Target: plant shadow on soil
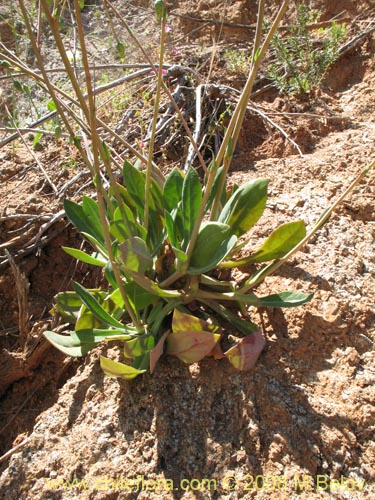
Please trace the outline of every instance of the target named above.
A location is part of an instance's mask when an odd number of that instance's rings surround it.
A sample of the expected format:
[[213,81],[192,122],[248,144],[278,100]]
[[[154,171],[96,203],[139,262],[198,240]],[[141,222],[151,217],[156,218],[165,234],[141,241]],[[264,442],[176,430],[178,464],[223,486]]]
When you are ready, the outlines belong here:
[[[107,432],[123,435],[121,447],[130,448],[132,441],[143,439],[142,447],[143,461],[150,461],[151,454],[156,462],[152,472],[177,484],[184,479],[224,478],[228,470],[242,468],[247,474],[263,475],[267,461],[281,465],[286,457],[310,476],[327,472],[325,447],[322,429],[338,430],[344,436],[354,431],[356,423],[334,411],[332,415],[322,414],[310,405],[307,391],[299,385],[317,380],[317,373],[331,368],[328,360],[335,348],[352,345],[345,332],[337,333],[338,322],[330,322],[310,313],[304,315],[298,342],[289,337],[286,319],[282,311],[274,309],[268,316],[269,323],[277,333],[277,342],[269,342],[254,371],[239,373],[224,361],[218,362],[208,359],[189,368],[170,356],[162,358],[153,376],[146,375],[133,381],[110,381],[117,385],[116,408],[118,424],[110,424]],[[97,362],[89,377],[79,382],[69,409],[68,427],[73,429],[77,419],[81,419],[84,403],[87,399],[89,388],[105,396],[104,376]],[[172,491],[174,498],[181,498],[185,491]],[[271,448],[276,436],[280,449]],[[287,351],[289,362],[279,363]],[[352,462],[356,462],[356,452],[352,449]],[[195,498],[203,498],[198,491]],[[141,472],[133,470],[134,477]]]

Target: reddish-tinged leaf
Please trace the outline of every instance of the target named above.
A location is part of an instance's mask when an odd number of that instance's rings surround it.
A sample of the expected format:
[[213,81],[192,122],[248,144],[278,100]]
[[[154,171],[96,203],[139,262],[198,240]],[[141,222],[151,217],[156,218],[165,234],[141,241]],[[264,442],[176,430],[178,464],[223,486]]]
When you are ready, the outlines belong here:
[[217,342],[209,355],[213,357],[217,360],[225,357],[223,352],[221,348],[220,342]]
[[248,370],[253,368],[259,356],[265,345],[265,340],[260,331],[256,331],[248,336],[243,338],[234,346],[224,353],[234,367],[239,370]]
[[170,332],[168,331],[166,332],[165,332],[156,345],[150,352],[150,373],[152,374],[159,359],[163,353],[165,340]]
[[189,331],[175,333],[171,333],[167,338],[167,353],[174,355],[184,362],[189,364],[199,361],[212,352],[216,344],[220,339],[221,335],[205,331],[200,331],[195,330]]
[[197,362],[206,356],[211,354],[221,337],[220,327],[211,321],[206,321],[195,316],[181,312],[176,308],[173,313],[172,328],[172,333],[167,336],[167,353],[174,355],[186,363],[192,363]]

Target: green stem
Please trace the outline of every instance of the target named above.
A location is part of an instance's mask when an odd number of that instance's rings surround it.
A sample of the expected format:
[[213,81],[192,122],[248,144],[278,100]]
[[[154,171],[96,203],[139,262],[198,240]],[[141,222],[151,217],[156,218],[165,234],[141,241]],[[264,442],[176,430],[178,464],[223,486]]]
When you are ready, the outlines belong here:
[[160,283],[159,282],[159,287],[164,289],[171,285],[176,281],[181,278],[185,274],[180,271],[175,271],[175,272],[170,275],[170,276]]
[[33,77],[37,81],[43,82],[56,105],[56,108],[63,121],[65,126],[73,138],[74,132],[67,119],[62,106],[56,95],[56,90],[49,80],[41,54],[32,28],[30,24],[26,7],[23,0],[19,0],[19,4],[28,35],[30,41],[32,45],[42,77],[37,75],[22,64],[19,60],[13,61],[18,66],[23,67],[26,73]]
[[[248,78],[231,119],[216,158],[217,165],[221,164],[228,148],[230,141],[232,141],[232,147],[234,152],[239,137],[246,111],[248,102],[251,94],[256,75],[265,56],[274,35],[289,4],[289,0],[284,0],[260,50],[258,46],[260,42],[261,33],[261,29],[263,22],[264,9],[263,0],[261,0],[259,6],[256,35],[255,40],[253,54],[253,59]],[[232,161],[227,161],[224,167],[223,174],[225,179]],[[220,199],[222,192],[218,191],[217,195]]]
[[[103,161],[106,156],[97,131],[96,122],[96,108],[88,59],[82,22],[79,0],[74,0],[78,34],[79,38],[82,56],[82,60],[85,73],[88,99],[88,115],[87,117],[91,133],[93,161],[95,176],[95,184],[97,191],[97,195],[100,218],[103,229],[103,232],[110,262],[126,309],[134,325],[139,332],[145,331],[139,319],[135,313],[127,297],[120,272],[116,261],[113,254],[112,245],[106,214],[106,208],[104,200],[105,193],[102,182],[101,176],[99,150],[102,151]],[[110,178],[111,185],[114,189],[113,182]],[[110,167],[106,171],[111,170]]]
[[[202,155],[186,121],[179,107],[172,94],[168,88],[163,81],[163,89],[167,95],[174,108],[180,119],[183,127],[188,138],[193,147],[202,168],[205,173],[207,172],[207,167]],[[106,6],[113,10],[113,11],[120,20],[123,25],[128,32],[131,37],[138,47],[144,57],[150,65],[153,70],[157,74],[157,70],[151,59],[138,39],[129,26],[127,22],[121,14],[115,7],[114,5],[107,0],[103,0]]]
[[219,303],[227,301],[232,301],[241,302],[246,304],[261,307],[261,300],[252,293],[241,293],[242,289],[237,290],[239,291],[233,292],[226,292],[222,293],[218,292],[212,292],[204,290],[199,290],[195,293],[190,296],[187,294],[185,298],[185,302],[195,300],[202,301],[209,300],[213,300]]
[[152,170],[153,161],[152,163],[155,142],[156,132],[160,102],[162,84],[163,74],[162,72],[165,48],[165,37],[166,19],[164,15],[161,22],[161,38],[160,42],[159,65],[157,77],[157,85],[154,106],[153,118],[151,128],[151,132],[148,155],[147,168],[146,172],[145,193],[144,222],[144,226],[148,232],[149,220],[149,212],[151,192],[150,190]]
[[[288,5],[289,0],[284,0],[282,5],[270,30],[257,58],[253,61],[248,79],[243,90],[240,98],[232,117],[215,161],[215,167],[209,169],[208,177],[205,192],[201,204],[198,216],[192,232],[191,239],[188,246],[187,253],[189,262],[192,254],[203,218],[205,214],[205,209],[212,187],[216,174],[218,166],[223,162],[224,156],[227,152],[227,161],[224,162],[223,179],[226,179],[232,157],[232,152],[235,148],[246,111],[247,105],[252,89],[255,78],[261,63],[264,58],[269,45],[275,32]],[[258,26],[262,26],[263,19],[261,16],[257,21]],[[222,193],[218,191],[216,198],[220,199]],[[261,8],[258,14],[263,15],[263,11]],[[259,43],[259,35],[258,33],[256,43]],[[215,205],[215,211],[217,211],[217,202]],[[223,190],[225,183],[222,183]]]
[[259,271],[256,275],[246,282],[245,286],[242,287],[237,291],[242,294],[246,294],[251,289],[255,287],[265,279],[269,275],[273,273],[287,261],[293,255],[303,247],[312,237],[327,221],[333,212],[337,207],[347,196],[354,188],[367,174],[375,165],[375,160],[373,160],[367,167],[363,168],[361,172],[352,182],[339,198],[335,201],[333,205],[324,211],[310,232],[306,235],[304,239],[300,242],[282,258],[273,262]]

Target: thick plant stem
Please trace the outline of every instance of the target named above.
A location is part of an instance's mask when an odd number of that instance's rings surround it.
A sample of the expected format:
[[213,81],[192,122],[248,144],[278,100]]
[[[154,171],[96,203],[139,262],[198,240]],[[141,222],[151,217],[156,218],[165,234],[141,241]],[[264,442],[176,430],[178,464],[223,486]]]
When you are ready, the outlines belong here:
[[152,121],[149,147],[148,154],[148,158],[146,174],[145,191],[144,223],[145,228],[148,232],[149,222],[149,218],[150,198],[151,194],[150,190],[151,182],[153,155],[155,142],[156,132],[160,102],[163,75],[162,73],[164,56],[165,46],[166,22],[165,16],[162,17],[161,24],[161,38],[160,42],[159,65],[157,79],[157,85],[154,103],[153,117]]
[[62,106],[59,100],[56,95],[55,87],[50,83],[43,61],[34,33],[30,24],[28,15],[26,7],[23,0],[19,0],[19,4],[25,24],[29,38],[33,48],[37,61],[40,70],[43,78],[38,77],[34,72],[30,75],[38,81],[42,81],[47,87],[48,91],[55,103],[57,110],[67,129],[73,138],[74,132],[70,125],[69,121],[67,119]]
[[[95,175],[95,183],[97,191],[97,195],[99,211],[107,251],[115,277],[118,286],[126,309],[134,325],[141,332],[143,328],[133,309],[130,304],[123,285],[122,278],[113,254],[111,238],[109,230],[104,199],[105,194],[102,182],[100,167],[100,160],[99,153],[103,147],[97,132],[96,121],[96,108],[88,59],[85,41],[81,16],[79,4],[79,0],[74,0],[78,32],[86,81],[88,100],[88,121],[90,128],[92,144],[93,164]],[[113,184],[114,180],[110,180],[112,188],[116,187]],[[106,156],[103,150],[103,158]],[[110,166],[106,170],[110,170]]]
[[[273,37],[289,4],[289,0],[284,0],[260,50],[258,46],[260,42],[261,27],[263,23],[263,17],[264,11],[263,0],[261,0],[258,13],[256,36],[253,53],[253,59],[249,75],[246,83],[231,119],[227,129],[220,148],[216,158],[217,165],[220,166],[227,151],[230,140],[234,151],[239,137],[246,111],[247,106],[252,90],[256,75],[264,58]],[[227,161],[224,167],[223,174],[225,179],[232,161]],[[222,193],[218,191],[217,195],[220,199]]]
[[244,286],[238,289],[238,293],[245,294],[260,283],[269,275],[273,273],[287,261],[293,255],[303,247],[312,237],[328,220],[334,211],[355,187],[367,174],[375,165],[375,160],[365,167],[333,204],[332,206],[325,210],[309,233],[291,250],[282,258],[273,262],[259,271],[257,274],[249,279]]
[[[207,172],[207,167],[202,155],[195,140],[194,139],[186,120],[177,103],[172,94],[168,88],[164,81],[162,86],[180,119],[181,123],[190,142],[199,161],[202,168],[205,173]],[[109,0],[104,0],[105,5],[112,10],[121,22],[141,52],[144,57],[150,65],[155,74],[157,73],[157,69],[146,51],[140,42],[137,37],[131,29],[125,19],[112,3],[109,2]]]
[[59,18],[52,16],[46,0],[41,0],[43,10],[53,34],[55,42],[59,51],[60,56],[67,72],[68,76],[76,95],[79,102],[80,107],[85,116],[87,121],[89,120],[89,110],[73,68],[68,58],[59,30]]
[[[264,57],[274,34],[289,4],[289,0],[284,1],[275,19],[258,55],[252,64],[249,76],[236,107],[223,140],[214,164],[209,170],[205,192],[201,204],[198,216],[192,232],[191,239],[187,251],[189,261],[191,257],[205,213],[205,209],[215,178],[218,168],[223,161],[225,154],[227,154],[227,161],[224,162],[224,168],[222,173],[223,179],[225,179],[231,163],[232,155],[236,145],[242,125],[250,95],[257,72]],[[263,17],[257,19],[258,31],[263,22]],[[222,192],[218,191],[216,195],[216,200],[221,199]],[[212,213],[217,212],[217,201],[216,201]],[[259,11],[260,16],[264,15],[261,7]],[[256,43],[259,43],[260,36],[258,33]],[[224,189],[225,183],[221,182],[221,188]]]

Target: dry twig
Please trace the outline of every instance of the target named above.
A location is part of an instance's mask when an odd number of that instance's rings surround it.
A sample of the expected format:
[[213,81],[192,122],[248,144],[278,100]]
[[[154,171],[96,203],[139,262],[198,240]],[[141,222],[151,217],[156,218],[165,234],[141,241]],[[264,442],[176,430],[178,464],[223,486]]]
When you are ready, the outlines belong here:
[[28,299],[29,283],[25,275],[21,273],[10,253],[5,248],[5,252],[15,280],[15,288],[17,296],[18,306],[18,314],[19,336],[19,344],[23,349],[26,346],[28,334],[30,333],[30,326],[29,319],[30,317],[28,303]]
[[20,443],[9,450],[4,454],[0,457],[0,463],[1,463],[11,457],[14,453],[18,451],[26,445],[30,440],[30,438],[28,437]]

